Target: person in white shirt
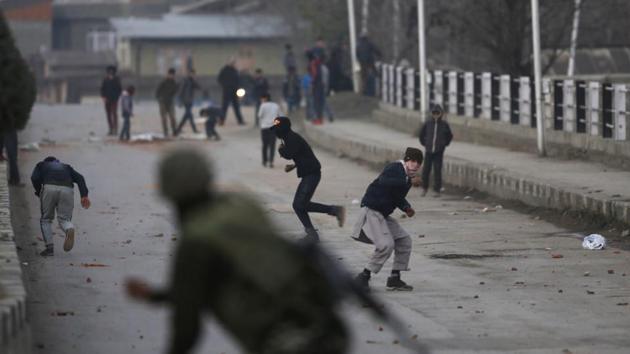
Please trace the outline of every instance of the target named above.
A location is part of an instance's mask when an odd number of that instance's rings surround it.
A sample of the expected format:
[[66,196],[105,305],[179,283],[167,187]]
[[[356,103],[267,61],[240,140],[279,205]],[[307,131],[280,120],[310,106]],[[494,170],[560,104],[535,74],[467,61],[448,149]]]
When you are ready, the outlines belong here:
[[280,107],[277,103],[271,101],[271,96],[267,93],[261,94],[261,104],[258,113],[258,117],[261,130],[262,146],[262,163],[264,167],[273,168],[273,164],[276,142],[276,137],[271,128],[274,124],[274,118],[284,115]]

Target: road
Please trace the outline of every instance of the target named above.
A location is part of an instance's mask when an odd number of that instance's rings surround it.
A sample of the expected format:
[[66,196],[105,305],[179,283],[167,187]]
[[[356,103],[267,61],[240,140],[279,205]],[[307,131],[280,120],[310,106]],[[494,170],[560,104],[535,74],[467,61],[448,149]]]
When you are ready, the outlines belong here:
[[[257,197],[289,238],[301,235],[301,226],[289,206],[299,179],[282,171],[283,161],[277,160],[275,170],[261,167],[259,133],[251,127],[237,127],[232,116],[220,132],[224,138],[220,143],[192,139],[125,145],[111,139],[98,139],[107,130],[100,105],[86,104],[79,106],[36,106],[28,129],[20,135],[21,143],[47,141],[39,151],[21,151],[20,168],[26,182],[35,163],[52,154],[85,174],[93,205],[88,211],[78,208],[78,192],[74,220],[78,229],[75,247],[69,254],[61,251],[62,233],[57,229],[56,256],[45,260],[37,255],[43,246],[39,230],[39,204],[30,187],[11,189],[12,218],[29,294],[28,311],[35,353],[160,353],[168,339],[168,313],[165,309],[131,302],[123,293],[122,284],[127,276],[141,276],[157,284],[167,284],[172,253],[178,238],[169,206],[157,195],[155,170],[161,151],[188,143],[208,153],[213,159],[220,188],[249,191]],[[420,197],[419,190],[412,190],[408,198],[418,213],[413,219],[395,215],[412,236],[414,245],[410,271],[402,275],[416,289],[409,293],[386,292],[384,285],[390,266],[371,280],[375,294],[408,324],[410,331],[429,344],[435,353],[628,353],[630,321],[630,298],[630,252],[622,250],[586,251],[581,248],[581,235],[519,212],[456,194],[447,194],[440,198]],[[348,238],[359,207],[356,203],[377,172],[354,162],[316,150],[323,166],[323,178],[314,200],[345,205],[349,211],[347,227],[340,229],[332,218],[325,216],[312,217],[322,233],[323,244],[353,273],[361,270],[372,249]],[[354,334],[352,353],[408,353],[396,341],[396,336],[357,305],[348,302],[342,310]],[[209,317],[198,353],[239,353],[238,347]],[[156,106],[139,103],[131,133],[160,131]]]

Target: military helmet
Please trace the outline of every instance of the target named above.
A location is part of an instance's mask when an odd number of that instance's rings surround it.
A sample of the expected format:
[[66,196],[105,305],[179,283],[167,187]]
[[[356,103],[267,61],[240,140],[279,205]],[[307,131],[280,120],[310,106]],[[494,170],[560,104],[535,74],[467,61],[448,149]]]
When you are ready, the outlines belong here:
[[200,196],[208,193],[213,177],[211,171],[211,164],[203,154],[196,149],[188,148],[180,148],[169,153],[163,157],[159,165],[159,186],[161,194],[166,198],[176,202],[196,199]]

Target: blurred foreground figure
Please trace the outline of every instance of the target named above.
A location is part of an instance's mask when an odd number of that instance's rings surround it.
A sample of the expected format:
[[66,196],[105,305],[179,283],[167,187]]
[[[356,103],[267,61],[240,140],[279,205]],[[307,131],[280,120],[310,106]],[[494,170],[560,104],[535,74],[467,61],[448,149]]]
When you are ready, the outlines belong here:
[[202,313],[208,311],[239,341],[246,353],[346,353],[348,339],[346,329],[334,309],[338,299],[325,273],[295,245],[279,237],[263,209],[253,199],[234,193],[220,193],[213,188],[211,169],[204,156],[193,150],[179,150],[165,157],[160,164],[160,192],[176,206],[182,235],[176,254],[171,286],[164,290],[153,289],[140,280],[129,280],[126,285],[129,295],[137,299],[168,303],[173,306],[172,333],[168,354],[181,354],[190,352],[198,338]]
[[31,179],[36,195],[40,198],[41,208],[41,217],[40,222],[42,235],[47,248],[39,254],[45,257],[54,255],[54,249],[52,223],[56,212],[59,224],[65,234],[64,251],[69,251],[73,248],[74,242],[75,228],[71,221],[74,207],[74,183],[78,185],[81,197],[81,204],[84,209],[88,209],[90,205],[87,188],[84,177],[69,165],[62,163],[55,157],[49,156],[37,164],[33,171]]

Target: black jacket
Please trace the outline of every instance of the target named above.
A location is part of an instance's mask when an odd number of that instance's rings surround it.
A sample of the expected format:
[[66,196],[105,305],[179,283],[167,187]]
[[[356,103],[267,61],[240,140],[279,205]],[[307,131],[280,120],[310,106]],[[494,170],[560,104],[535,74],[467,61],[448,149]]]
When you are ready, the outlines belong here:
[[301,136],[290,129],[290,122],[288,126],[283,124],[273,127],[274,131],[279,138],[283,140],[283,143],[278,150],[279,154],[284,158],[288,160],[294,160],[297,170],[297,176],[301,178],[308,175],[319,174],[321,173],[321,165],[312,150],[309,144]]
[[239,75],[238,71],[234,67],[230,65],[225,65],[222,69],[219,74],[218,79],[219,84],[221,85],[224,90],[233,91],[237,91],[239,84]]
[[69,165],[56,161],[42,161],[37,164],[32,173],[31,180],[37,196],[40,194],[42,185],[49,184],[69,187],[73,188],[75,182],[78,186],[81,197],[88,197],[88,190],[83,176],[77,172]]
[[267,79],[263,77],[261,77],[254,80],[254,85],[253,89],[254,97],[256,101],[260,100],[260,96],[264,94],[268,94],[269,92],[269,84]]
[[110,101],[117,101],[122,93],[122,86],[119,78],[120,77],[116,76],[111,79],[107,77],[103,80],[100,91],[102,97],[103,97]]
[[410,179],[408,178],[402,163],[399,161],[388,164],[380,175],[369,185],[361,203],[361,207],[367,207],[381,213],[386,217],[390,215],[397,207],[403,211],[411,206],[406,199],[406,196],[411,187]]
[[156,91],[156,97],[159,102],[169,106],[171,106],[178,91],[178,85],[175,79],[169,78],[165,78],[159,85]]
[[436,120],[432,118],[425,123],[421,129],[419,137],[420,142],[426,149],[426,153],[439,152],[443,152],[450,143],[453,137],[449,124],[440,118]]

